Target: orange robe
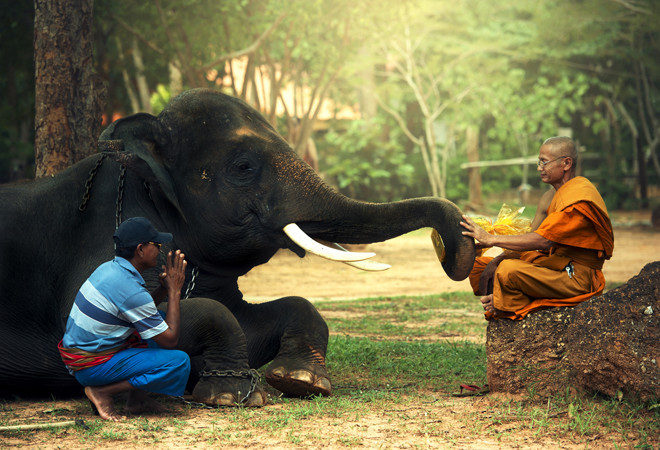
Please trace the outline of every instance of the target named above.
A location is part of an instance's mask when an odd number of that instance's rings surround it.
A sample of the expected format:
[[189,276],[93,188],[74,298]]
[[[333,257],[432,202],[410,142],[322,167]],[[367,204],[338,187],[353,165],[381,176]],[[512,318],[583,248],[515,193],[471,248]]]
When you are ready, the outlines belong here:
[[[601,270],[604,261],[611,258],[614,240],[613,231],[604,201],[593,184],[584,177],[575,177],[560,187],[555,194],[547,211],[548,215],[535,232],[554,243],[548,252],[532,251],[523,253],[519,259],[504,259],[495,272],[493,291],[495,308],[509,313],[507,318],[519,320],[531,311],[556,306],[572,306],[593,296],[601,294],[605,286],[605,280]],[[478,291],[479,277],[492,257],[478,257],[470,276],[470,281],[476,295]],[[565,268],[570,262],[575,270],[570,278]],[[490,319],[493,315],[487,313],[485,318]]]

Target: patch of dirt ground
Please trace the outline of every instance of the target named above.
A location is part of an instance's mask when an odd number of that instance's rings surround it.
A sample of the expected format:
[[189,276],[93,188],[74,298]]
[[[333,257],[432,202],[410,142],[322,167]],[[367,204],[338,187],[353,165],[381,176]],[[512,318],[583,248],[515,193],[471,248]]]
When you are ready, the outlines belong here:
[[[450,397],[437,392],[429,392],[426,398],[397,403],[389,410],[377,407],[370,410],[360,409],[359,414],[346,413],[312,420],[304,417],[283,427],[268,428],[268,420],[277,421],[278,411],[285,407],[280,403],[261,408],[258,427],[252,432],[241,432],[242,427],[234,422],[236,415],[227,410],[188,409],[172,401],[168,402],[176,421],[165,422],[170,417],[149,417],[142,427],[134,421],[124,426],[104,423],[92,416],[88,406],[82,399],[32,402],[19,400],[1,403],[2,424],[55,422],[79,415],[86,423],[99,428],[94,432],[99,439],[83,440],[80,432],[65,428],[53,431],[44,430],[16,433],[0,432],[0,447],[85,448],[100,446],[107,448],[137,448],[146,446],[158,448],[229,447],[236,448],[309,448],[309,442],[331,448],[362,446],[368,448],[573,448],[604,448],[635,446],[635,441],[622,442],[621,433],[611,437],[607,429],[586,441],[567,431],[561,437],[541,438],[531,429],[524,429],[505,423],[488,427],[487,433],[474,431],[474,418],[491,417],[493,402],[502,401],[494,393],[484,397]],[[300,259],[290,252],[279,252],[268,264],[258,267],[238,281],[247,300],[263,301],[289,295],[299,295],[311,300],[430,294],[470,290],[469,282],[453,282],[444,274],[431,245],[429,230],[422,230],[382,243],[369,245],[368,250],[377,253],[376,260],[393,265],[389,271],[373,273],[362,272],[341,263],[335,263],[312,256]],[[638,274],[645,264],[657,260],[660,246],[660,230],[650,228],[650,213],[611,214],[615,225],[615,246],[613,258],[605,264],[604,271],[607,281],[621,283]],[[254,426],[256,419],[246,411],[245,427]],[[65,419],[57,419],[56,411],[70,411]],[[159,419],[167,424],[160,428],[154,425]],[[203,437],[195,440],[196,430]]]

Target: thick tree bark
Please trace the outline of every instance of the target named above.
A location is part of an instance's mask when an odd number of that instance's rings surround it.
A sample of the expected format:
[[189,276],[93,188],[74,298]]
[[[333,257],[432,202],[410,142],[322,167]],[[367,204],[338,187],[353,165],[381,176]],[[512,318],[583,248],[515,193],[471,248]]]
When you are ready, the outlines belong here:
[[102,106],[104,93],[100,82],[93,72],[92,41],[93,0],[35,0],[34,52],[35,66],[35,174],[37,178],[52,175],[96,151],[98,137],[101,131]]

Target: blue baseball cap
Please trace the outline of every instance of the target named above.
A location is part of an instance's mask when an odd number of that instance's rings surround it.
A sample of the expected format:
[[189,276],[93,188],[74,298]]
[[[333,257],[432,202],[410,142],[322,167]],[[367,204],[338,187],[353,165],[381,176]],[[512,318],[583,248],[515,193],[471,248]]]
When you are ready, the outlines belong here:
[[113,236],[117,248],[131,248],[143,243],[151,242],[158,243],[166,243],[172,241],[173,237],[171,233],[163,233],[156,230],[149,220],[143,217],[133,217],[122,222],[116,230]]

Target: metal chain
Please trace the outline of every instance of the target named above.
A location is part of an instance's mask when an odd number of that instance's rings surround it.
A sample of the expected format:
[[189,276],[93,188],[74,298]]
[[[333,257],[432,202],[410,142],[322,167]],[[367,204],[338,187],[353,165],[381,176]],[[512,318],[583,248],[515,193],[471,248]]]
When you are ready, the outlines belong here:
[[83,195],[82,201],[79,207],[79,211],[83,212],[86,210],[87,204],[90,198],[91,189],[93,180],[99,168],[102,164],[106,156],[105,154],[102,154],[96,163],[94,167],[90,170],[89,175],[86,181],[85,186],[85,191]]
[[116,206],[116,228],[118,228],[122,221],[121,219],[122,215],[123,199],[123,188],[125,177],[126,167],[122,165],[120,169],[118,184]]
[[[118,180],[118,182],[116,205],[116,228],[118,228],[122,221],[123,205],[123,192],[126,170],[126,166],[121,165]],[[86,210],[87,203],[90,197],[91,186],[96,173],[103,162],[103,161],[106,156],[104,153],[99,159],[94,167],[90,171],[85,187],[85,192],[83,196],[83,200],[79,208],[81,212]],[[192,276],[185,293],[184,299],[188,299],[190,295],[195,287],[196,279],[199,273],[199,268],[195,266],[192,270]],[[151,198],[151,194],[148,183],[144,181],[144,185],[148,192],[150,198]]]
[[[219,370],[201,371],[199,377],[229,377],[250,378],[250,387],[245,397],[239,400],[239,404],[243,404],[247,401],[258,385],[260,374],[254,368],[246,371],[225,370],[223,371]],[[121,223],[123,203],[123,188],[125,179],[126,167],[122,165],[120,169],[117,192],[116,209],[116,229]],[[92,181],[106,156],[104,153],[98,160],[95,165],[91,170],[85,184],[85,191],[83,195],[83,200],[79,208],[81,212],[86,210],[87,203],[90,197]],[[199,267],[193,267],[191,274],[191,279],[187,287],[184,299],[188,299],[195,287],[196,279],[199,273]],[[177,397],[183,402],[190,405],[212,409],[212,407],[203,403],[187,401],[182,397]],[[148,189],[150,197],[151,194],[147,184],[144,186]],[[238,394],[240,397],[240,390]]]
[[208,409],[215,409],[216,407],[211,406],[204,403],[187,400],[182,396],[175,396],[173,397],[185,404],[195,408]]
[[[241,371],[227,370],[222,371],[218,370],[203,371],[199,373],[200,377],[228,377],[251,378],[250,388],[247,394],[243,399],[239,400],[238,404],[244,404],[248,400],[250,396],[256,389],[260,376],[257,370],[253,369]],[[219,406],[211,406],[204,403],[187,400],[180,396],[177,399],[186,404],[192,407],[207,409],[214,409]],[[240,396],[240,390],[239,392],[239,398]]]
[[[207,377],[229,377],[250,378],[251,380],[249,391],[243,399],[239,400],[238,404],[242,404],[246,402],[257,387],[260,376],[257,370],[253,369],[240,371],[230,370],[219,370],[201,371],[199,375],[200,378]],[[238,394],[240,397],[240,390]]]
[[187,287],[184,297],[184,299],[188,299],[190,295],[195,287],[196,279],[199,273],[199,268],[197,267],[193,267],[191,274],[191,279]]

